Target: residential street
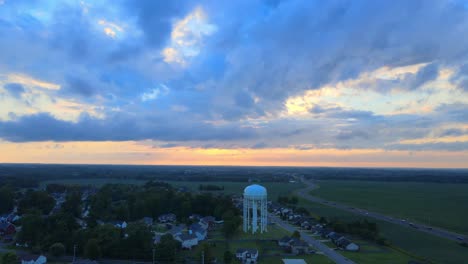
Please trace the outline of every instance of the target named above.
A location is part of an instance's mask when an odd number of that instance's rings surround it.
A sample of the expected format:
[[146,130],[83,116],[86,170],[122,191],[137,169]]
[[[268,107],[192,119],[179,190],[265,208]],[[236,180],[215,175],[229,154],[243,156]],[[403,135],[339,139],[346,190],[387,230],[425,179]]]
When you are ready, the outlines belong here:
[[311,245],[317,250],[321,252],[336,263],[341,264],[349,264],[356,263],[343,256],[338,252],[330,248],[324,244],[310,236],[310,235],[302,231],[298,228],[285,222],[275,215],[273,214],[269,214],[270,220],[271,222],[276,224],[286,230],[292,233],[297,230],[301,233],[301,239],[302,239]]

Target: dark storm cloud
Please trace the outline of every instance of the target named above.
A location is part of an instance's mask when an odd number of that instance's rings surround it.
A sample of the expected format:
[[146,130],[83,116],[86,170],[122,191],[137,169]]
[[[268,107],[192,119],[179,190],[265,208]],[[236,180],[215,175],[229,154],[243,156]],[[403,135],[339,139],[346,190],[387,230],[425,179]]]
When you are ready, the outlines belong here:
[[4,85],[4,89],[6,89],[10,95],[11,95],[17,98],[20,98],[25,91],[24,87],[21,84],[17,83],[9,83]]
[[[79,4],[51,2],[52,10],[45,10],[47,19],[37,16],[33,9],[48,6],[39,1],[6,1],[0,10],[0,36],[9,36],[0,41],[0,63],[8,72],[25,74],[44,81],[60,84],[62,90],[49,92],[59,99],[67,98],[77,102],[94,103],[103,109],[118,109],[119,114],[108,112],[103,120],[84,115],[76,122],[63,121],[47,113],[23,116],[11,115],[11,121],[0,121],[0,138],[12,141],[134,140],[151,139],[171,142],[167,146],[198,144],[197,146],[249,147],[253,148],[279,146],[357,148],[381,148],[403,139],[415,139],[426,136],[445,123],[468,123],[468,105],[449,103],[438,106],[433,113],[412,115],[384,115],[340,105],[316,105],[310,111],[312,118],[282,117],[286,100],[303,92],[357,77],[361,74],[381,68],[427,63],[421,70],[400,80],[381,80],[373,89],[377,92],[393,91],[395,87],[412,91],[436,79],[440,68],[454,68],[456,73],[452,81],[462,89],[468,90],[468,66],[462,66],[468,59],[468,13],[459,1],[314,1],[310,0],[224,1],[122,1],[94,2],[86,13]],[[198,5],[206,11],[206,21],[216,27],[216,31],[204,39],[199,51],[184,67],[165,62],[161,52],[169,43],[172,26],[179,19],[186,17]],[[106,35],[98,22],[102,19],[120,25],[125,30],[120,37],[112,38]],[[168,87],[167,95],[142,104],[140,95],[164,85]]]
[[169,141],[180,141],[199,140],[203,141],[218,140],[229,140],[247,138],[252,138],[256,136],[255,130],[248,128],[241,128],[230,125],[220,126],[215,126],[198,122],[183,121],[177,122],[165,117],[154,117],[156,116],[142,117],[137,115],[123,114],[116,114],[104,119],[97,119],[87,115],[82,115],[76,123],[59,120],[46,113],[42,113],[31,115],[23,116],[16,120],[12,121],[0,121],[0,137],[6,140],[16,142],[41,141],[105,141],[109,140],[116,141],[139,140],[149,139]]
[[[279,102],[304,90],[318,88],[326,84],[357,77],[362,71],[370,71],[383,66],[395,67],[435,61],[450,65],[454,59],[467,58],[466,45],[468,41],[462,32],[466,32],[467,11],[458,2],[417,1],[285,1],[271,7],[265,7],[266,11],[256,16],[253,21],[236,12],[237,20],[229,16],[223,18],[237,25],[237,30],[220,33],[217,45],[229,41],[227,52],[230,64],[220,85],[227,88],[236,87],[249,87],[249,91],[263,100]],[[427,66],[411,80],[412,87],[419,86],[435,78],[438,66],[434,63]],[[258,10],[256,2],[244,9],[246,14],[251,15],[249,7]],[[270,104],[263,105],[270,108]]]

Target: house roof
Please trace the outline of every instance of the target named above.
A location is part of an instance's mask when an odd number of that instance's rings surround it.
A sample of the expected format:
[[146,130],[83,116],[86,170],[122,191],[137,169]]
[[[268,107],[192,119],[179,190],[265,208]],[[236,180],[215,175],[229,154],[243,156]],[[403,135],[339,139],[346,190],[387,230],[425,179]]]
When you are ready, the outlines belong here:
[[296,238],[294,238],[293,238],[291,243],[290,241],[290,245],[293,247],[306,247],[308,246],[308,242],[307,244],[306,242]]
[[10,226],[12,226],[12,224],[8,222],[1,221],[0,224],[0,230],[5,230]]
[[252,254],[258,254],[258,250],[253,248],[240,248],[236,250],[236,254],[244,253],[246,252]]
[[279,240],[279,242],[286,243],[288,243],[291,239],[291,237],[287,236],[285,236]]
[[210,222],[215,222],[215,217],[211,216],[206,216],[204,217],[200,220],[207,222],[207,223]]
[[197,239],[196,235],[194,234],[180,234],[178,237],[182,240],[184,241],[189,240]]
[[203,226],[198,223],[193,223],[195,224],[190,225],[190,228],[188,228],[194,232],[198,232],[202,233],[207,231],[205,230],[207,229],[203,228]]

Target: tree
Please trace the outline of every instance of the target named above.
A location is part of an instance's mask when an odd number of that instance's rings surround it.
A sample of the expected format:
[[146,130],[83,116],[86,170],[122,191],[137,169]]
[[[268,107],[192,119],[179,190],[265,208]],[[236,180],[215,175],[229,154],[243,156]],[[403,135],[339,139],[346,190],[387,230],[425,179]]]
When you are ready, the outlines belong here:
[[235,215],[233,211],[231,210],[228,211],[224,213],[222,218],[224,222],[223,223],[223,232],[226,238],[231,238],[233,234],[234,235],[238,228],[241,223],[241,219],[240,216]]
[[225,251],[224,254],[224,263],[228,264],[231,263],[231,262],[233,258],[233,254],[229,251]]
[[296,231],[293,232],[292,237],[294,238],[298,238],[298,240],[301,236],[300,232],[296,230]]
[[75,217],[80,217],[82,209],[81,208],[81,193],[78,191],[73,191],[66,196],[66,200],[65,201],[62,205],[62,211]]
[[13,189],[8,186],[4,186],[0,188],[0,214],[9,213],[13,209],[14,205],[14,194]]
[[180,248],[181,246],[180,242],[174,239],[171,234],[166,234],[161,237],[160,243],[157,244],[155,249],[156,251],[156,258],[161,261],[169,262],[173,262],[175,259],[177,252]]
[[61,243],[55,243],[49,247],[49,253],[53,255],[55,257],[60,257],[64,255],[65,251],[65,246]]
[[292,204],[297,204],[298,202],[298,197],[296,196],[294,196],[288,201]]
[[203,254],[204,259],[205,263],[211,263],[211,260],[213,256],[212,252],[212,248],[211,248],[210,244],[206,243],[204,243],[202,247],[202,251],[201,254]]
[[7,252],[2,256],[1,261],[2,264],[16,264],[18,261],[17,255],[13,252]]
[[100,248],[97,240],[95,239],[89,239],[85,246],[85,253],[86,257],[92,260],[95,260],[99,258],[101,254]]
[[132,258],[138,258],[142,259],[149,256],[151,252],[153,245],[153,235],[151,232],[150,228],[143,224],[137,223],[130,223],[126,229],[127,237],[122,240],[121,247],[126,248],[125,252],[128,254],[127,257]]
[[43,191],[35,191],[29,190],[25,195],[25,196],[19,203],[19,209],[20,214],[24,214],[24,213],[33,209],[37,209],[41,211],[42,214],[47,214],[51,211],[55,204],[55,201],[47,192]]
[[45,234],[45,228],[44,219],[40,215],[34,214],[24,215],[21,220],[22,227],[20,231],[17,236],[18,241],[22,242],[26,242],[30,245],[37,245],[41,243],[41,241]]

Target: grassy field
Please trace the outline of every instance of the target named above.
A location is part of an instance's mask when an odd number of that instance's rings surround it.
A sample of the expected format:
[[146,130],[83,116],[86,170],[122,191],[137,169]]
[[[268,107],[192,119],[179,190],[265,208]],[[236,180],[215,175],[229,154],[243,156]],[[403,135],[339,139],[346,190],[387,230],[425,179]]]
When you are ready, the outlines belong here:
[[[166,181],[175,187],[186,187],[192,191],[198,191],[200,184],[211,184],[225,187],[223,191],[210,191],[210,193],[242,194],[244,188],[250,184],[246,182],[215,182],[185,181]],[[93,179],[69,179],[45,181],[41,182],[40,188],[44,188],[51,183],[57,183],[73,185],[90,185],[98,187],[109,183],[118,184],[131,184],[140,185],[145,183],[146,181],[131,179],[116,179],[112,178],[106,179],[99,178]],[[269,199],[276,200],[279,195],[289,195],[293,190],[304,187],[304,185],[300,183],[293,183],[265,182],[260,184],[267,188]]]
[[443,228],[468,235],[468,184],[415,183],[399,182],[400,183],[380,182],[346,181],[321,181],[318,188],[312,191],[313,195],[322,197],[326,199],[398,217]]
[[[185,182],[173,181],[169,181],[170,184],[177,187],[186,187],[193,191],[198,191],[199,184],[212,184],[220,186],[224,186],[225,189],[222,191],[211,191],[211,193],[217,193],[222,192],[228,194],[235,194],[242,195],[243,191],[246,186],[250,185],[250,183],[244,182],[193,182],[189,181]],[[304,185],[300,183],[292,183],[267,182],[263,183],[257,183],[267,188],[268,194],[268,199],[272,200],[276,200],[278,196],[284,195],[283,196],[291,194],[292,190],[298,189],[304,187]]]
[[300,199],[299,204],[309,209],[315,215],[323,216],[329,218],[337,218],[346,221],[351,221],[361,219],[366,219],[372,222],[376,222],[382,235],[392,243],[398,250],[393,250],[385,246],[387,253],[378,253],[364,252],[361,255],[349,253],[345,253],[349,258],[359,263],[404,263],[409,258],[417,260],[419,258],[425,258],[435,263],[454,264],[461,263],[465,263],[468,258],[468,249],[463,247],[452,241],[440,238],[405,227],[361,216],[331,207],[314,203]]

